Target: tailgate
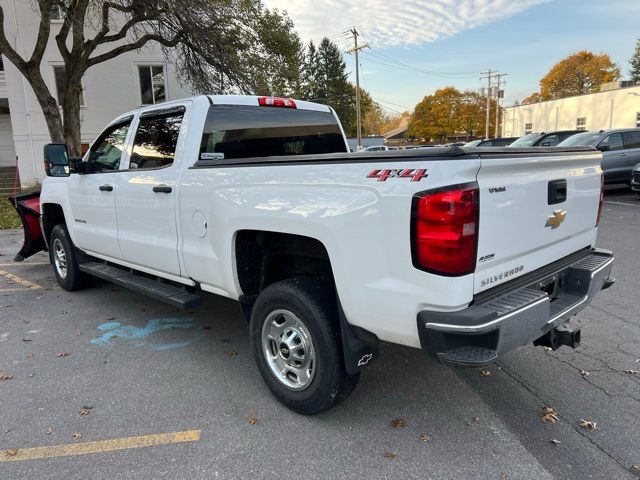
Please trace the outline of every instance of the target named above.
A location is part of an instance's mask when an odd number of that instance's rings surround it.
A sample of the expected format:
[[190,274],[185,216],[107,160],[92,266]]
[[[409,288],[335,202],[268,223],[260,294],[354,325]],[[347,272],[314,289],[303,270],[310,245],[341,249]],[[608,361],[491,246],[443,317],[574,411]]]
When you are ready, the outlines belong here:
[[546,150],[547,154],[536,151],[512,154],[491,152],[482,156],[482,163],[477,179],[480,191],[479,237],[474,292],[478,293],[535,270],[581,249],[594,244],[597,232],[596,227],[601,187],[601,153],[592,151],[568,152]]

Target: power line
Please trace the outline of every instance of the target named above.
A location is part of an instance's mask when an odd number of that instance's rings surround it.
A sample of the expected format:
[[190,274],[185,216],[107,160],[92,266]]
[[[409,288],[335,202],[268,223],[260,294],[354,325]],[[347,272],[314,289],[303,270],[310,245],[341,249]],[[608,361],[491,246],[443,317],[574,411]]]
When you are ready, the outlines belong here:
[[[385,59],[370,52],[363,52],[367,57],[368,61],[393,68],[408,71],[420,73],[427,75],[445,78],[456,79],[476,78],[477,73],[471,74],[463,74],[453,73],[449,74],[445,73],[437,73],[433,71],[424,70],[416,67],[406,66],[400,62],[391,63]],[[372,56],[375,58],[370,58]]]

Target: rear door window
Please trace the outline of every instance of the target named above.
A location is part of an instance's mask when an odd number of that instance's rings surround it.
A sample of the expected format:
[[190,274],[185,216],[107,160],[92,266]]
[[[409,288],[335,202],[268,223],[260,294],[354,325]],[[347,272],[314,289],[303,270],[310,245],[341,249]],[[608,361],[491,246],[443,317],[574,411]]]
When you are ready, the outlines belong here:
[[133,144],[133,148],[129,164],[129,169],[154,169],[167,167],[173,164],[180,129],[184,114],[184,108],[180,107],[169,112],[149,113],[141,115]]
[[272,107],[214,105],[209,109],[202,137],[199,159],[204,160],[214,160],[259,157],[333,153],[347,151],[343,135],[333,114],[328,112]]
[[622,133],[624,144],[624,149],[635,149],[640,148],[640,131],[630,131]]

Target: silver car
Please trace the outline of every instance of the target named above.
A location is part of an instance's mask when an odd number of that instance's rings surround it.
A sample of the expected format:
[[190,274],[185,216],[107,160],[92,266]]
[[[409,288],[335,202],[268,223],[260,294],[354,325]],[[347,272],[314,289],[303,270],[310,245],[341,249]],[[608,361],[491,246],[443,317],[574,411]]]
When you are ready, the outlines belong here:
[[609,184],[630,183],[633,167],[640,162],[640,127],[631,129],[618,129],[584,132],[573,136],[562,142],[557,146],[594,146],[602,152],[603,158],[601,165],[604,173],[605,183]]

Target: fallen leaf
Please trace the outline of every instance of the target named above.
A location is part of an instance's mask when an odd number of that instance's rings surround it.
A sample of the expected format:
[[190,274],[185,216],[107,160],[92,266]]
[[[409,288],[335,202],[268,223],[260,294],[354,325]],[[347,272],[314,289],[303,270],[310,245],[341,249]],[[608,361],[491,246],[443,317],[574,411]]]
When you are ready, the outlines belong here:
[[480,376],[482,377],[486,377],[491,376],[492,372],[488,370],[481,370],[480,372]]
[[106,364],[107,364],[112,362],[112,358],[108,356],[104,358],[103,363]]
[[391,421],[391,426],[394,428],[398,429],[402,429],[406,428],[407,424],[406,420],[402,418],[398,418],[396,419]]
[[635,362],[636,363],[640,363],[640,359],[636,359]]
[[556,438],[553,438],[549,440],[551,443],[556,444],[556,445],[561,443],[561,441]]
[[580,373],[582,376],[586,376],[585,377],[590,375],[591,374],[590,372],[585,370],[581,370]]
[[580,427],[589,430],[596,430],[597,428],[597,423],[594,421],[589,421],[582,419],[580,419]]
[[28,353],[26,356],[26,358],[32,358],[33,356],[33,354],[32,353]]
[[420,435],[420,437],[421,441],[426,443],[429,442],[430,442],[431,438],[429,435],[423,434],[424,435]]
[[258,421],[257,419],[253,417],[249,417],[247,420],[247,422],[251,425],[255,425],[259,422]]
[[558,419],[558,412],[556,411],[551,407],[546,406],[542,408],[542,413],[540,417],[543,422],[547,422],[556,423]]
[[67,357],[71,355],[69,352],[58,352],[57,354],[56,352],[56,357]]
[[23,338],[22,341],[25,342],[30,342],[33,340],[29,338]]
[[73,436],[74,440],[78,440],[78,439],[82,438],[83,434],[78,432],[74,433]]
[[509,478],[508,475],[509,474],[503,473],[500,478],[502,480],[507,480]]
[[553,349],[550,347],[543,347],[546,352],[551,352]]
[[228,351],[224,353],[224,356],[228,358],[235,357],[237,354],[237,352],[233,351]]
[[49,434],[51,434],[55,431],[51,428],[48,428],[46,432],[44,433]]
[[480,417],[479,416],[476,416],[472,417],[472,419],[474,422],[478,422],[480,419]]
[[640,464],[636,464],[638,465],[633,465],[631,466],[631,470],[633,470],[640,471]]
[[384,453],[384,457],[388,459],[395,459],[397,455],[394,453],[389,451],[385,451]]
[[36,373],[30,372],[28,375],[29,378],[32,378],[35,374]]
[[84,416],[89,415],[87,414],[91,413],[91,408],[83,407],[79,410],[79,415]]
[[16,456],[18,452],[18,449],[9,449],[4,451],[6,457],[9,457]]
[[635,375],[639,373],[640,373],[639,371],[628,369],[630,370],[626,370],[626,373],[629,374]]
[[0,381],[9,380],[10,380],[14,377],[12,376],[14,375],[5,373],[0,373]]
[[62,310],[61,315],[65,315],[69,314],[69,311],[67,310],[64,311],[63,312]]

